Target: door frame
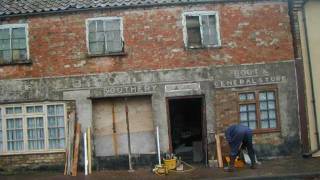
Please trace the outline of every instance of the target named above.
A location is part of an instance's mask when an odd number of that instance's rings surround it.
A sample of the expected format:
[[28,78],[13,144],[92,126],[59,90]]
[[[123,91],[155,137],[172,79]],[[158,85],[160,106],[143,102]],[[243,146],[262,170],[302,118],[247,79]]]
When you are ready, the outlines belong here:
[[171,132],[171,126],[170,111],[169,102],[170,100],[189,99],[200,99],[201,101],[201,109],[202,113],[201,119],[202,137],[202,149],[204,156],[204,163],[207,164],[207,155],[208,151],[207,136],[207,130],[206,111],[205,95],[189,95],[187,96],[180,96],[166,97],[166,105],[167,115],[168,133],[169,151],[171,153],[173,153],[172,141]]

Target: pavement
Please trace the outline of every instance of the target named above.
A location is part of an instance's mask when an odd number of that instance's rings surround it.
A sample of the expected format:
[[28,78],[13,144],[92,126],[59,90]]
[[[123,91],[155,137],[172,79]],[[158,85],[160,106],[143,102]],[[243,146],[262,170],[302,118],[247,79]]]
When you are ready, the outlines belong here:
[[76,177],[64,176],[62,172],[27,172],[19,173],[14,175],[0,176],[0,180],[73,180],[77,179],[82,180],[95,180],[112,179],[116,180],[121,179],[137,180],[152,179],[160,180],[173,179],[179,180],[184,179],[196,179],[207,180],[211,179],[242,180],[260,180],[278,179],[285,180],[315,180],[320,179],[320,158],[299,158],[288,157],[286,158],[274,159],[261,161],[261,165],[258,165],[257,169],[251,169],[248,167],[237,169],[233,172],[224,172],[223,169],[217,168],[207,168],[200,165],[194,165],[194,170],[190,172],[186,172],[180,173],[172,172],[165,176],[158,176],[152,173],[152,167],[138,168],[133,172],[129,172],[126,170],[121,170],[113,171],[109,170],[101,171],[94,171],[91,175],[85,176],[80,171]]

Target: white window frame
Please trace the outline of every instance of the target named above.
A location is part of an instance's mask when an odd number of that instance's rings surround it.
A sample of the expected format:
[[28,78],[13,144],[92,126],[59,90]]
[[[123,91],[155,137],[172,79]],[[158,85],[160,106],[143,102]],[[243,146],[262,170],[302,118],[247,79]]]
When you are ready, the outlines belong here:
[[[201,48],[210,47],[221,47],[221,43],[220,28],[219,13],[216,11],[194,11],[190,12],[186,12],[182,13],[182,17],[183,33],[183,37],[185,48],[190,48],[188,49],[196,48],[200,48],[198,47],[193,47],[188,45],[188,37],[186,23],[186,16],[198,16],[199,18],[200,29],[201,41]],[[217,42],[218,41],[216,45],[210,45],[204,46],[203,43],[203,38],[202,19],[202,15],[211,15],[215,16],[216,20]]]
[[[124,44],[125,40],[124,42],[123,29],[123,19],[122,17],[118,17],[114,16],[112,17],[102,17],[90,18],[86,19],[86,41],[87,51],[89,55],[95,55],[97,54],[93,54],[90,52],[89,41],[89,22],[92,21],[101,20],[105,21],[112,20],[120,20],[120,32],[121,36],[122,44],[123,51],[108,53],[108,52],[100,55],[105,55],[119,53],[123,53],[124,49]],[[96,55],[98,56],[101,54]]]
[[[10,36],[10,48],[12,51],[12,37],[11,39],[12,35],[12,30],[13,28],[17,28],[24,27],[25,29],[26,39],[26,43],[27,59],[25,60],[20,60],[18,61],[25,62],[23,61],[27,62],[31,60],[28,59],[30,59],[29,48],[29,35],[28,24],[6,24],[4,25],[0,25],[0,29],[11,29],[9,30]],[[11,58],[11,62],[8,64],[15,63],[12,59]]]
[[[49,149],[49,141],[47,111],[47,106],[50,105],[63,105],[64,111],[64,120],[65,142],[65,146],[66,148],[66,144],[67,136],[66,138],[67,130],[67,119],[66,104],[62,102],[44,102],[42,103],[30,103],[12,104],[0,105],[0,109],[2,110],[1,118],[2,120],[2,129],[3,137],[2,141],[3,145],[2,153],[0,150],[0,156],[3,155],[29,154],[38,153],[44,153],[61,152],[65,152],[65,148],[61,149]],[[44,122],[44,149],[37,150],[37,149],[33,150],[29,150],[28,147],[28,135],[27,133],[28,129],[27,124],[27,118],[29,117],[43,117]],[[22,118],[23,136],[23,146],[24,146],[23,150],[19,151],[8,151],[7,144],[7,132],[6,119],[11,118],[18,118],[16,117],[20,117]],[[22,113],[20,114],[13,114],[7,115],[6,112],[6,108],[9,107],[16,107],[21,105],[22,109]],[[42,106],[43,108],[43,112],[41,113],[27,113],[26,108],[28,106]]]

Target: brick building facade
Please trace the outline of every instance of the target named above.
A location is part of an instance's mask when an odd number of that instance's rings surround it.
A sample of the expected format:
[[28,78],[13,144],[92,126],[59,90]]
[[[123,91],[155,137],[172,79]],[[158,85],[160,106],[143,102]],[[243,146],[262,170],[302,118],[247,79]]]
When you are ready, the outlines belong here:
[[[132,151],[137,164],[142,163],[148,164],[156,159],[155,126],[159,126],[161,153],[171,152],[180,153],[188,159],[193,156],[193,160],[205,163],[214,158],[214,134],[223,132],[228,125],[235,123],[246,124],[255,130],[255,146],[259,157],[282,156],[294,154],[300,151],[298,110],[293,45],[288,12],[288,2],[279,0],[246,2],[242,1],[192,1],[182,2],[173,0],[169,2],[161,1],[135,1],[119,3],[89,1],[75,2],[54,1],[50,4],[32,4],[32,1],[5,1],[0,10],[1,67],[0,65],[1,116],[2,130],[1,153],[7,163],[22,156],[44,156],[64,152],[68,115],[74,110],[77,115],[76,120],[81,123],[83,128],[91,127],[94,135],[94,160],[97,167],[102,168],[110,167],[110,163],[125,159],[127,154],[125,123],[124,96],[128,99]],[[55,161],[54,165],[64,165],[64,158],[60,156],[61,162]],[[29,164],[20,166],[32,168]],[[194,149],[200,149],[197,155]]]

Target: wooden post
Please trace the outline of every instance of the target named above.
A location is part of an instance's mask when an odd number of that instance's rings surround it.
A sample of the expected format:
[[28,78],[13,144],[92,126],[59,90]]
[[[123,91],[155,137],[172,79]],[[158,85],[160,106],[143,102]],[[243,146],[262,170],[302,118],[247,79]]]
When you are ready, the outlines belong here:
[[129,172],[132,172],[133,171],[131,159],[131,148],[130,133],[129,122],[128,111],[127,98],[123,99],[125,100],[125,105],[126,119],[127,131],[128,147],[128,151],[129,167]]
[[92,150],[91,147],[91,131],[90,126],[87,130],[88,145],[88,166],[89,174],[93,173],[92,172],[91,155],[92,157],[91,153],[92,155],[91,150]]
[[113,145],[115,156],[118,156],[118,148],[117,137],[116,130],[115,115],[115,106],[113,100],[112,102],[112,124],[113,128],[112,126],[113,132],[112,137],[113,141]]
[[77,176],[78,159],[79,147],[80,136],[81,130],[81,126],[78,122],[76,128],[75,144],[73,161],[72,170],[72,176]]
[[222,168],[223,167],[223,163],[221,149],[220,135],[216,134],[215,136],[216,142],[217,154],[218,164],[219,168]]

